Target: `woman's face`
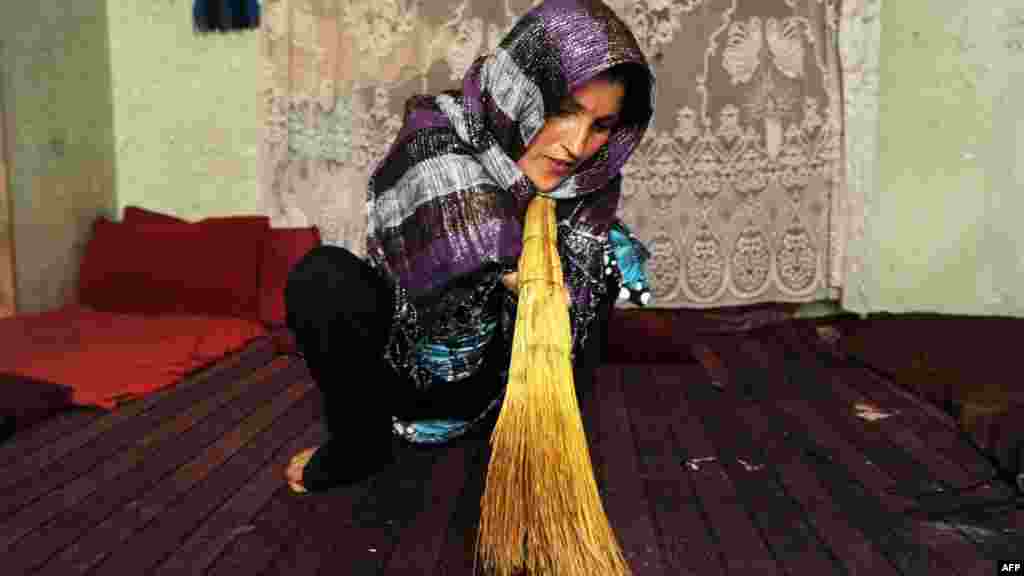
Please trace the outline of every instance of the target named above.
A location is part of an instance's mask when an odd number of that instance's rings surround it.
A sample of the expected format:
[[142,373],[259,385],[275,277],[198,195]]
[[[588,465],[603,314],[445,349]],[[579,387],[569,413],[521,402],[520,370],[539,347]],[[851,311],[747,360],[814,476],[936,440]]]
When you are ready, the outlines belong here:
[[516,164],[541,192],[550,192],[563,180],[573,174],[577,167],[596,153],[606,142],[618,122],[625,90],[621,83],[597,77],[576,90],[565,99],[558,114],[548,118]]

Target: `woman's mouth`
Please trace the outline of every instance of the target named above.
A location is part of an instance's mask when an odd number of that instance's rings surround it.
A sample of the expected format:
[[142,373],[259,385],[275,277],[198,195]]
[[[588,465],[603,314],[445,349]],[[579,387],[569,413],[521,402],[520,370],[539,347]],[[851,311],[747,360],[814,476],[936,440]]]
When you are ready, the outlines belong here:
[[571,172],[573,167],[573,163],[549,157],[548,158],[549,162],[552,168],[552,171],[559,175],[566,175]]

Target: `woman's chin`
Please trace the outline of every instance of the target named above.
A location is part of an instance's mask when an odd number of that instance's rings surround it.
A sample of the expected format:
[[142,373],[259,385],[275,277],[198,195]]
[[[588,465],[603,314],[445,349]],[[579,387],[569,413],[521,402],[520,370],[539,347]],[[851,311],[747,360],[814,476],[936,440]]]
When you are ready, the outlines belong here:
[[544,176],[533,180],[535,187],[539,193],[546,194],[552,192],[557,189],[562,182],[568,178],[566,177],[545,175]]
[[555,191],[561,184],[571,176],[571,174],[562,174],[551,171],[531,170],[523,170],[524,173],[534,186],[538,193],[545,194]]

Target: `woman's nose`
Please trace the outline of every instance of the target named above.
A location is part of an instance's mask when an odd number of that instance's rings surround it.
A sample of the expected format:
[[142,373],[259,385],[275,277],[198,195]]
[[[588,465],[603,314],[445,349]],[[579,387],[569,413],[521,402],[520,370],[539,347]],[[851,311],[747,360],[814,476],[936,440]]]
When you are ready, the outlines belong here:
[[577,122],[567,136],[566,147],[573,156],[574,160],[580,158],[584,153],[586,145],[590,132],[590,127],[583,122]]

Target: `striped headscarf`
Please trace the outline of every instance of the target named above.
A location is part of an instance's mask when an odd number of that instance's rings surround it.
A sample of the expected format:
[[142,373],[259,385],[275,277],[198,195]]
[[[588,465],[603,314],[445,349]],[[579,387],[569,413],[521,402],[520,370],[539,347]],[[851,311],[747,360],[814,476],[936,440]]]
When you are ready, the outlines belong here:
[[528,201],[539,192],[515,163],[550,115],[557,112],[563,99],[590,80],[617,64],[634,63],[648,71],[650,102],[639,102],[640,110],[627,111],[636,120],[615,129],[604,146],[547,196],[560,200],[574,199],[575,223],[592,234],[605,235],[615,216],[619,199],[620,170],[639,142],[653,114],[653,76],[632,33],[611,9],[597,0],[548,0],[523,16],[493,53],[478,58],[465,75],[461,89],[432,96],[415,96],[407,102],[404,124],[386,157],[374,169],[369,185],[367,250],[370,260],[407,291],[413,302],[429,303],[450,281],[478,271],[491,263],[514,267],[522,248],[522,221]]

